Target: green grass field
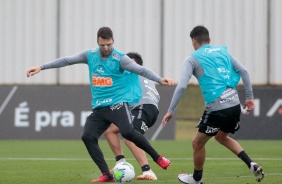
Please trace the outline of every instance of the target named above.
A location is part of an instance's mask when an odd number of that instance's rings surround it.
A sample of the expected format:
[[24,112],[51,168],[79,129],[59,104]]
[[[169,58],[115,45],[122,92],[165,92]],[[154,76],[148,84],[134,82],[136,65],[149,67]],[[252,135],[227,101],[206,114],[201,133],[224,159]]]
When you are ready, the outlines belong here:
[[[90,183],[91,180],[100,176],[99,170],[90,158],[81,140],[34,140],[30,141],[10,140],[0,140],[0,184],[67,184]],[[207,145],[207,157],[203,179],[206,184],[248,184],[257,183],[244,163],[240,161],[237,157],[217,143],[212,139]],[[164,141],[159,141],[151,142],[154,147],[162,154],[171,159],[171,165],[168,170],[163,170],[150,159],[151,167],[158,176],[158,181],[139,181],[135,180],[131,183],[165,183],[169,184],[178,183],[177,174],[182,173],[193,172],[191,140]],[[273,184],[277,183],[282,183],[282,141],[239,141],[253,159],[263,166],[266,176],[262,183]],[[110,167],[113,167],[115,162],[106,141],[100,140],[100,146],[104,151],[105,157]],[[141,170],[131,153],[124,147],[124,151],[128,161],[135,167],[136,174],[140,174]]]

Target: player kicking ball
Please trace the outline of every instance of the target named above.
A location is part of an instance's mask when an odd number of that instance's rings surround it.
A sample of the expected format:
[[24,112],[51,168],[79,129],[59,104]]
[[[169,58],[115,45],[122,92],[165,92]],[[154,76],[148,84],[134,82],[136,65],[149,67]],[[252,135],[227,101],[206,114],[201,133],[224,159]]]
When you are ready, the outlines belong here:
[[[142,90],[142,96],[140,100],[137,104],[130,105],[131,112],[132,116],[132,124],[135,130],[136,130],[142,134],[145,134],[146,131],[155,124],[159,113],[158,105],[160,98],[159,94],[155,86],[155,82],[152,81],[141,76],[139,76],[139,79]],[[150,167],[144,151],[139,148],[132,142],[124,138],[124,141],[128,148],[129,148],[140,165],[143,173],[135,178],[138,180],[157,180],[157,177]],[[104,134],[115,156],[116,160],[116,164],[126,161],[122,150],[120,140],[118,135],[119,131],[118,126],[117,128],[113,123],[105,132]],[[134,61],[138,64],[142,66],[143,62],[142,57],[137,53],[131,52],[126,54]]]
[[154,72],[147,68],[139,65],[132,61],[127,55],[113,47],[114,43],[113,31],[108,27],[101,27],[97,33],[97,41],[98,47],[92,49],[88,49],[82,52],[70,56],[59,58],[39,66],[35,66],[28,69],[26,73],[27,77],[33,76],[43,70],[54,68],[58,68],[75,64],[87,64],[89,71],[89,79],[91,94],[92,113],[87,118],[84,126],[84,130],[81,138],[90,156],[103,175],[97,179],[91,181],[95,183],[100,182],[114,182],[113,176],[110,171],[98,142],[100,137],[109,127],[113,123],[118,127],[122,136],[131,141],[151,156],[151,157],[158,165],[164,169],[168,168],[170,164],[169,160],[165,158],[156,151],[145,137],[134,129],[131,125],[132,120],[129,109],[129,104],[133,104],[138,102],[142,96],[141,87],[139,83],[138,74],[164,85],[173,85],[173,80],[161,77]]

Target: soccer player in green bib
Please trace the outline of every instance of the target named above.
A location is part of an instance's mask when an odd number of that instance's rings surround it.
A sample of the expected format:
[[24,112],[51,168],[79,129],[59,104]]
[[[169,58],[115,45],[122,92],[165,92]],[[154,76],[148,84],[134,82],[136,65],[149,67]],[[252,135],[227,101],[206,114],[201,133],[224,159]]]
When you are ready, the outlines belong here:
[[178,103],[185,90],[192,75],[194,75],[197,79],[202,92],[202,95],[205,101],[206,108],[199,122],[198,131],[192,142],[193,148],[194,174],[179,174],[178,178],[182,183],[189,184],[201,184],[205,159],[205,145],[210,138],[214,137],[217,141],[235,154],[244,161],[255,177],[259,182],[263,179],[264,175],[262,168],[250,158],[237,141],[228,136],[228,132],[234,134],[240,127],[240,120],[241,108],[237,90],[235,89],[241,77],[243,82],[246,95],[246,99],[244,104],[244,108],[247,108],[247,112],[251,111],[254,107],[253,93],[249,75],[248,72],[241,63],[237,60],[228,52],[227,47],[223,46],[210,45],[209,30],[203,26],[196,26],[190,33],[192,44],[195,50],[192,54],[185,58],[182,69],[180,81],[177,86],[174,93],[167,113],[162,120],[163,127],[171,119]]
[[88,117],[85,124],[82,139],[92,159],[101,171],[102,175],[97,179],[92,180],[92,182],[114,182],[113,176],[110,172],[98,143],[98,139],[111,124],[112,123],[118,127],[122,136],[126,139],[132,142],[137,146],[147,152],[158,165],[165,169],[170,165],[170,161],[158,153],[150,144],[143,135],[135,130],[131,125],[132,121],[131,117],[131,113],[129,109],[129,104],[136,104],[139,100],[142,94],[138,76],[139,75],[164,85],[173,85],[173,80],[166,78],[162,78],[148,68],[139,65],[134,62],[126,55],[113,47],[114,41],[112,30],[108,27],[101,27],[97,33],[97,43],[99,47],[93,49],[89,49],[71,56],[59,58],[39,66],[32,67],[27,70],[27,78],[43,70],[62,67],[74,64],[87,64],[89,69],[89,74],[90,88],[92,95],[92,112]]

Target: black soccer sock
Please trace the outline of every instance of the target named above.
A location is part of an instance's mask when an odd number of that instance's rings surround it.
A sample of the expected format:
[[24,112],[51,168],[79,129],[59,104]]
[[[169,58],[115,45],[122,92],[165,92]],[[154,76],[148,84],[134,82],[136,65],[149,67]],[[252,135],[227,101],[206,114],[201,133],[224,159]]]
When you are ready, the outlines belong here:
[[142,171],[142,172],[149,171],[150,170],[150,166],[147,164],[141,167]]
[[193,177],[195,181],[200,181],[202,178],[203,173],[203,169],[198,171],[194,169]]
[[249,157],[245,151],[244,150],[240,152],[237,156],[246,163],[249,168],[251,167],[251,162],[253,162]]
[[124,155],[119,155],[115,157],[116,161],[117,162],[122,159],[125,159]]

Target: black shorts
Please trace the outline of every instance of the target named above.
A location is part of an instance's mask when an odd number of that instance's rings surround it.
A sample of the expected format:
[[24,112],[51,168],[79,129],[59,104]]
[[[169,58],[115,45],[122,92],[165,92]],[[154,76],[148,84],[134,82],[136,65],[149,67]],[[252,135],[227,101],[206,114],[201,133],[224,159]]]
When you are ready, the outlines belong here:
[[209,136],[213,136],[216,135],[219,130],[220,130],[226,133],[230,133],[234,134],[240,127],[240,119],[241,109],[240,105],[236,105],[236,106],[221,110],[209,112],[208,114],[206,110],[205,110],[202,117],[199,122],[198,126],[197,127],[199,128],[198,131],[205,134]]
[[154,125],[157,119],[159,112],[158,108],[154,105],[150,104],[142,104],[144,105],[140,105],[131,110],[132,117],[133,119],[133,123],[134,129],[143,134],[151,127]]
[[119,129],[121,134],[129,134],[130,131],[135,132],[139,134],[140,133],[133,129],[132,122],[131,113],[127,103],[122,102],[120,103],[109,106],[97,108],[92,110],[92,112],[88,117],[84,126],[84,133],[88,133],[86,134],[92,135],[92,137],[98,137],[97,140],[104,132],[112,123],[116,125]]

